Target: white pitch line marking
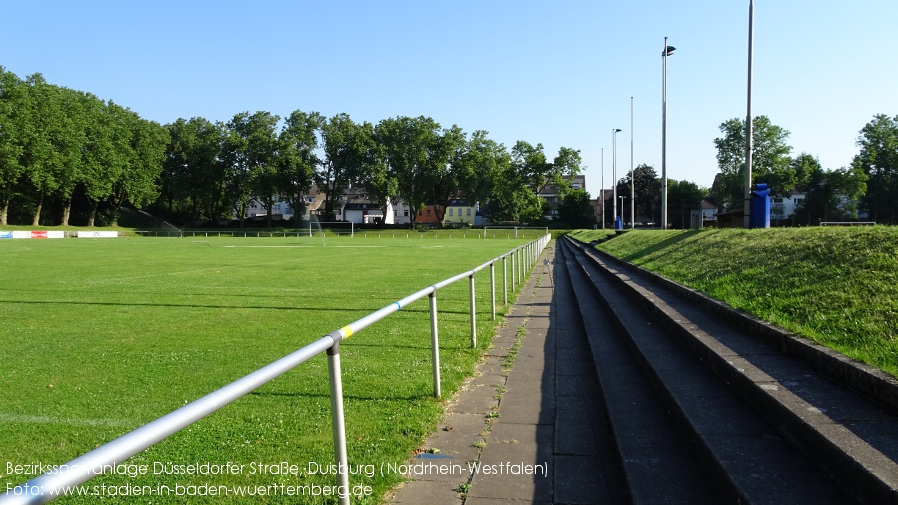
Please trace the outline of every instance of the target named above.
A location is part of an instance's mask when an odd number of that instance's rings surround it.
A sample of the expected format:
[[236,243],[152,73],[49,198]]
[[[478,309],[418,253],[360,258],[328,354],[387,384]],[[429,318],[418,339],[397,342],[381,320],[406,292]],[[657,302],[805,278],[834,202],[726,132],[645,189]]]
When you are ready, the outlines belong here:
[[133,427],[139,425],[139,422],[130,420],[104,419],[93,419],[63,418],[48,416],[27,415],[15,414],[4,414],[0,413],[0,422],[24,423],[33,424],[59,424],[81,426],[99,426],[122,427]]

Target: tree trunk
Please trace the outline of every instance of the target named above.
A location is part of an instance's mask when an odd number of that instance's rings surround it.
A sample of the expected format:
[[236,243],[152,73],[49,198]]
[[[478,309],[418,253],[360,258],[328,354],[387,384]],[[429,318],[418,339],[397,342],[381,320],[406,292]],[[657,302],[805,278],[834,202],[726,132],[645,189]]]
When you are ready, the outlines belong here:
[[119,212],[121,208],[122,203],[118,203],[117,205],[116,203],[114,210],[113,209],[112,220],[110,226],[115,227],[119,226],[118,225],[118,218]]
[[293,209],[294,213],[293,218],[295,228],[299,229],[302,225],[303,218],[305,214],[305,202],[300,198],[298,197],[291,200],[290,204]]
[[94,202],[96,203],[92,203],[87,227],[94,227],[95,219],[98,207],[98,202]]
[[41,192],[34,217],[32,226],[38,227],[41,213],[44,196],[44,192]]
[[10,182],[3,189],[2,193],[0,193],[0,226],[8,226],[8,211],[9,205],[12,199],[12,183]]
[[71,198],[65,202],[63,210],[61,226],[68,226],[69,222],[71,207]]
[[[382,213],[383,217],[380,223],[379,228],[384,228],[387,222],[388,216],[387,211],[388,213],[388,205],[387,203],[383,203],[380,205],[380,209]],[[396,222],[394,217],[393,225],[394,223],[394,226]]]

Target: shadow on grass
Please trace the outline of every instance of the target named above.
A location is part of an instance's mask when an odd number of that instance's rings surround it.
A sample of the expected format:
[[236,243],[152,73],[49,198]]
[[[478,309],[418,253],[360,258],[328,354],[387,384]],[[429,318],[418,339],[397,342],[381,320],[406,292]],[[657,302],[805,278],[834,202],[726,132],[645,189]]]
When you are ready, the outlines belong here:
[[99,302],[77,301],[43,301],[31,300],[27,301],[17,300],[6,300],[0,299],[0,303],[8,304],[57,305],[67,305],[139,307],[187,308],[220,309],[276,310],[281,311],[321,311],[350,312],[357,313],[367,311],[371,313],[383,307],[368,308],[299,307],[231,305],[178,304],[174,303],[122,302]]
[[[190,308],[223,309],[243,309],[297,311],[323,311],[372,313],[393,304],[391,303],[376,306],[340,308],[336,307],[292,306],[266,306],[252,305],[180,303],[140,302],[121,302],[87,301],[79,300],[73,301],[0,299],[0,303],[46,305],[74,305],[97,306],[149,307]],[[410,314],[430,314],[430,309],[423,306],[417,307],[403,307],[400,312]],[[468,315],[469,311],[465,309],[454,309],[440,308],[439,314]],[[234,296],[252,297],[259,298],[255,295],[225,295],[229,297]],[[186,296],[213,296],[204,294],[191,294]],[[135,292],[121,293],[133,296]],[[283,300],[284,296],[271,297]],[[158,293],[151,293],[147,296],[154,296]]]
[[[341,342],[341,347],[349,348],[362,347],[382,349],[392,349],[396,350],[401,349],[413,350],[425,352],[425,351],[429,352],[431,349],[429,338],[426,343],[422,342],[420,346],[410,345],[382,344],[380,343],[363,343],[359,341],[352,341],[352,339]],[[453,347],[440,345],[440,350],[452,351],[457,350]]]
[[[434,398],[432,389],[429,391],[411,395],[400,395],[378,394],[367,395],[349,394],[343,394],[343,400],[374,401],[415,401]],[[325,394],[319,393],[309,393],[263,392],[254,391],[247,394],[247,396],[268,397],[289,397],[320,398],[330,400],[331,396],[329,393]]]
[[703,232],[700,230],[689,230],[675,235],[659,242],[655,243],[650,246],[634,252],[620,258],[621,260],[632,263],[639,259],[676,244],[684,240]]

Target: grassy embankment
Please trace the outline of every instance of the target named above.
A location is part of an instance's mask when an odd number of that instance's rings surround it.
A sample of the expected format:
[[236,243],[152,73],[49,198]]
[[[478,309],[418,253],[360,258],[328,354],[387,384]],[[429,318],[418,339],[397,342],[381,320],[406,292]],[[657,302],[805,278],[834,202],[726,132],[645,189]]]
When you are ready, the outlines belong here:
[[[476,266],[524,242],[519,240],[432,240],[327,238],[326,248],[320,239],[136,238],[113,239],[0,240],[0,304],[2,308],[0,382],[0,464],[60,464],[210,392],[408,294]],[[334,485],[334,477],[314,472],[333,463],[326,358],[321,355],[128,461],[148,466],[150,475],[100,477],[90,485]],[[350,484],[371,485],[373,494],[352,503],[371,503],[402,478],[389,470],[381,475],[381,463],[403,463],[434,426],[442,411],[442,402],[433,398],[428,308],[426,298],[353,336],[341,345],[349,460],[354,469],[377,468],[373,476],[352,474]],[[439,292],[442,389],[447,398],[471,372],[492,337],[496,323],[490,320],[489,272],[477,274],[479,347],[470,349],[467,281],[455,283]],[[156,465],[225,464],[245,465],[240,473],[228,475],[153,475]],[[252,474],[252,463],[296,465],[299,474]],[[264,503],[334,503],[334,498],[269,495]],[[262,498],[190,497],[190,503],[260,503]],[[21,483],[30,476],[2,474],[0,485]],[[186,497],[149,497],[153,503],[185,503]],[[95,503],[98,497],[59,500],[63,503]],[[137,498],[120,496],[103,503],[133,503]]]
[[[811,228],[750,230],[732,229],[692,231],[635,231],[599,244],[598,248],[620,258],[661,274],[852,357],[898,376],[898,228],[871,227],[867,228]],[[573,237],[587,241],[582,233]]]

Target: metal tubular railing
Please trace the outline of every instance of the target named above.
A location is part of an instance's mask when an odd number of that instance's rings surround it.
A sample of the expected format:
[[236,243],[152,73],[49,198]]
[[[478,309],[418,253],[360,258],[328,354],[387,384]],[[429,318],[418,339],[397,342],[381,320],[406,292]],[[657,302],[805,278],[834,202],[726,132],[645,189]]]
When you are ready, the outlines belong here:
[[[515,257],[519,256],[517,274],[522,277],[524,257],[539,253],[551,241],[551,235],[546,235],[495,258],[473,269],[437,283],[410,295],[341,328],[268,365],[182,407],[60,466],[67,471],[52,470],[15,487],[0,496],[0,505],[30,505],[47,503],[64,492],[87,481],[170,436],[323,352],[327,352],[330,387],[334,447],[340,504],[349,505],[348,457],[347,457],[340,357],[340,342],[363,329],[427,295],[430,300],[432,353],[435,397],[440,397],[440,377],[437,306],[437,290],[465,278],[469,277],[472,347],[476,347],[475,290],[474,275],[489,265],[491,271],[491,291],[495,291],[494,263],[501,259],[503,263],[503,282],[504,300],[507,305],[507,284],[505,280],[505,260],[510,256],[512,260],[512,285],[514,290]],[[495,294],[491,298],[493,319],[495,319]]]

